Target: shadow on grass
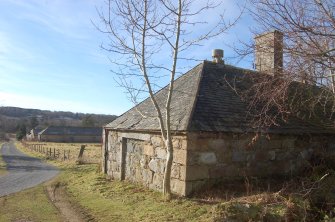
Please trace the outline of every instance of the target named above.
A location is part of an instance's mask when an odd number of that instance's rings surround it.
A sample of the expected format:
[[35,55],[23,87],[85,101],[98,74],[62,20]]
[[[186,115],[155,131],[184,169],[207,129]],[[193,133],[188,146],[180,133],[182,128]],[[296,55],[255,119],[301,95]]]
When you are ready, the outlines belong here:
[[37,158],[27,156],[9,155],[2,155],[2,158],[6,165],[7,172],[8,171],[41,171],[39,170],[48,171],[54,171],[58,169],[48,164],[42,162],[42,160]]

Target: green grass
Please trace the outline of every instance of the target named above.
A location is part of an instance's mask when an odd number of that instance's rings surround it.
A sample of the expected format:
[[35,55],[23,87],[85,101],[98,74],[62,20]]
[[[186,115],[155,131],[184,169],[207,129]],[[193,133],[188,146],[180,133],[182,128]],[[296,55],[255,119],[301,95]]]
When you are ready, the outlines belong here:
[[[98,164],[82,165],[76,165],[74,161],[63,161],[49,160],[49,162],[59,167],[61,172],[54,182],[65,186],[71,202],[83,209],[88,216],[96,221],[194,221],[282,221],[300,221],[296,218],[301,218],[305,217],[310,209],[309,202],[300,196],[292,195],[288,193],[285,195],[278,192],[266,192],[247,195],[227,200],[218,198],[216,203],[207,201],[203,198],[199,200],[190,198],[175,198],[170,201],[164,200],[161,193],[149,190],[141,186],[125,182],[106,180],[104,175],[100,173]],[[20,149],[29,154],[35,155],[43,158],[43,155],[26,149],[18,143],[17,145]]]
[[[1,151],[0,153],[0,176],[5,175],[7,173],[6,166],[6,165],[2,158]],[[0,152],[2,148],[2,145],[5,143],[0,142]]]
[[[130,183],[117,181],[110,181],[105,179],[104,175],[100,174],[98,168],[98,164],[81,165],[77,165],[72,161],[51,161],[51,163],[61,168],[61,173],[57,178],[54,183],[60,183],[66,185],[69,198],[80,206],[97,221],[189,221],[211,221],[211,210],[213,206],[210,204],[203,204],[196,201],[184,198],[179,198],[168,201],[164,200],[161,193],[149,190],[139,185],[135,185]],[[27,154],[43,157],[43,155],[26,149],[18,143],[16,145]],[[66,147],[62,144],[65,149]]]
[[161,193],[149,190],[138,185],[134,185],[126,182],[114,181],[107,181],[102,174],[96,173],[98,165],[70,165],[63,167],[63,172],[57,179],[66,184],[70,197],[88,211],[91,216],[98,221],[211,221],[211,213],[212,205],[208,204],[202,204],[185,198],[175,199],[171,201],[165,201],[162,197]]
[[0,222],[13,221],[44,221],[57,222],[62,221],[60,216],[56,208],[49,201],[45,193],[44,189],[42,185],[36,187],[10,195],[0,198]]

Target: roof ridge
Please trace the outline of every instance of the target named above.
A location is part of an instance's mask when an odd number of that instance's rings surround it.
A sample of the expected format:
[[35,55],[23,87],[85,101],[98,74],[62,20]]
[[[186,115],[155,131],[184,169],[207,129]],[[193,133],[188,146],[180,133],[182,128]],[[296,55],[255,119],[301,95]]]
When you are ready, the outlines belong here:
[[52,125],[47,127],[48,129],[49,127],[52,128],[102,128],[99,126],[56,126]]
[[38,134],[41,134],[45,132],[49,127],[49,126],[39,132]]
[[192,104],[192,108],[191,108],[189,113],[188,114],[188,118],[186,124],[186,131],[188,131],[190,126],[191,121],[193,116],[197,101],[200,87],[200,84],[203,76],[204,70],[204,68],[206,61],[203,61],[202,63],[202,67],[200,75],[198,80],[196,90],[197,88],[195,95],[194,94],[194,99]]
[[[123,113],[114,120],[111,122],[110,122],[103,126],[104,128],[108,128],[110,124],[117,120],[121,117],[125,115],[132,110],[136,110],[134,111],[139,112],[138,109],[140,106],[148,100],[152,100],[151,99],[149,95],[147,98],[143,100],[139,103],[129,109]],[[203,65],[203,62],[202,62],[193,67],[189,70],[174,80],[174,82],[175,82],[186,75],[190,73],[197,68],[202,65]],[[168,89],[169,85],[169,83],[167,84],[154,93],[154,97],[160,93],[162,91],[166,89]],[[176,89],[173,90],[176,91]]]

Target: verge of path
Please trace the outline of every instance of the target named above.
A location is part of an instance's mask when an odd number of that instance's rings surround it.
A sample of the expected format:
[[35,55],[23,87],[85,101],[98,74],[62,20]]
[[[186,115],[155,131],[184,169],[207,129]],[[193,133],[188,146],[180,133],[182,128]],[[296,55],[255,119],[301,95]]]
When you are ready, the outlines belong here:
[[0,197],[4,196],[24,190],[35,186],[51,179],[56,176],[60,171],[55,167],[42,161],[41,159],[35,158],[27,155],[18,150],[12,142],[10,143],[6,143],[2,145],[1,151],[2,158],[6,165],[7,173],[8,174],[0,176]]
[[0,144],[0,176],[2,176],[6,174],[7,174],[6,165],[4,161],[2,159],[1,151],[3,143],[1,141]]
[[27,155],[18,150],[13,143],[8,143],[3,145],[3,147],[0,151],[0,153],[7,165],[8,175],[4,176],[0,176],[0,197],[26,189],[37,185],[46,181],[50,182],[45,184],[45,193],[51,203],[55,206],[62,216],[62,221],[75,222],[93,221],[95,220],[80,207],[70,201],[66,191],[66,187],[59,182],[49,181],[60,172],[56,167],[41,161],[41,159],[35,158]]
[[94,219],[78,206],[77,206],[70,201],[66,191],[66,187],[60,183],[58,182],[56,183],[48,184],[46,188],[46,192],[49,198],[61,214],[65,222],[66,221],[71,222],[75,222],[94,221]]

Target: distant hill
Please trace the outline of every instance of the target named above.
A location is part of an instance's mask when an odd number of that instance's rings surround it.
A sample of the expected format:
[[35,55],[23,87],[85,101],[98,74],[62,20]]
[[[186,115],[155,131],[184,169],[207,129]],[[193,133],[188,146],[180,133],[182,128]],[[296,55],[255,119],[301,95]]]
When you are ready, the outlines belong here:
[[14,133],[17,130],[18,126],[24,124],[28,130],[38,125],[44,127],[51,125],[56,126],[102,126],[114,120],[118,116],[114,115],[107,115],[78,113],[59,111],[54,111],[34,109],[28,109],[16,107],[0,107],[0,132]]

